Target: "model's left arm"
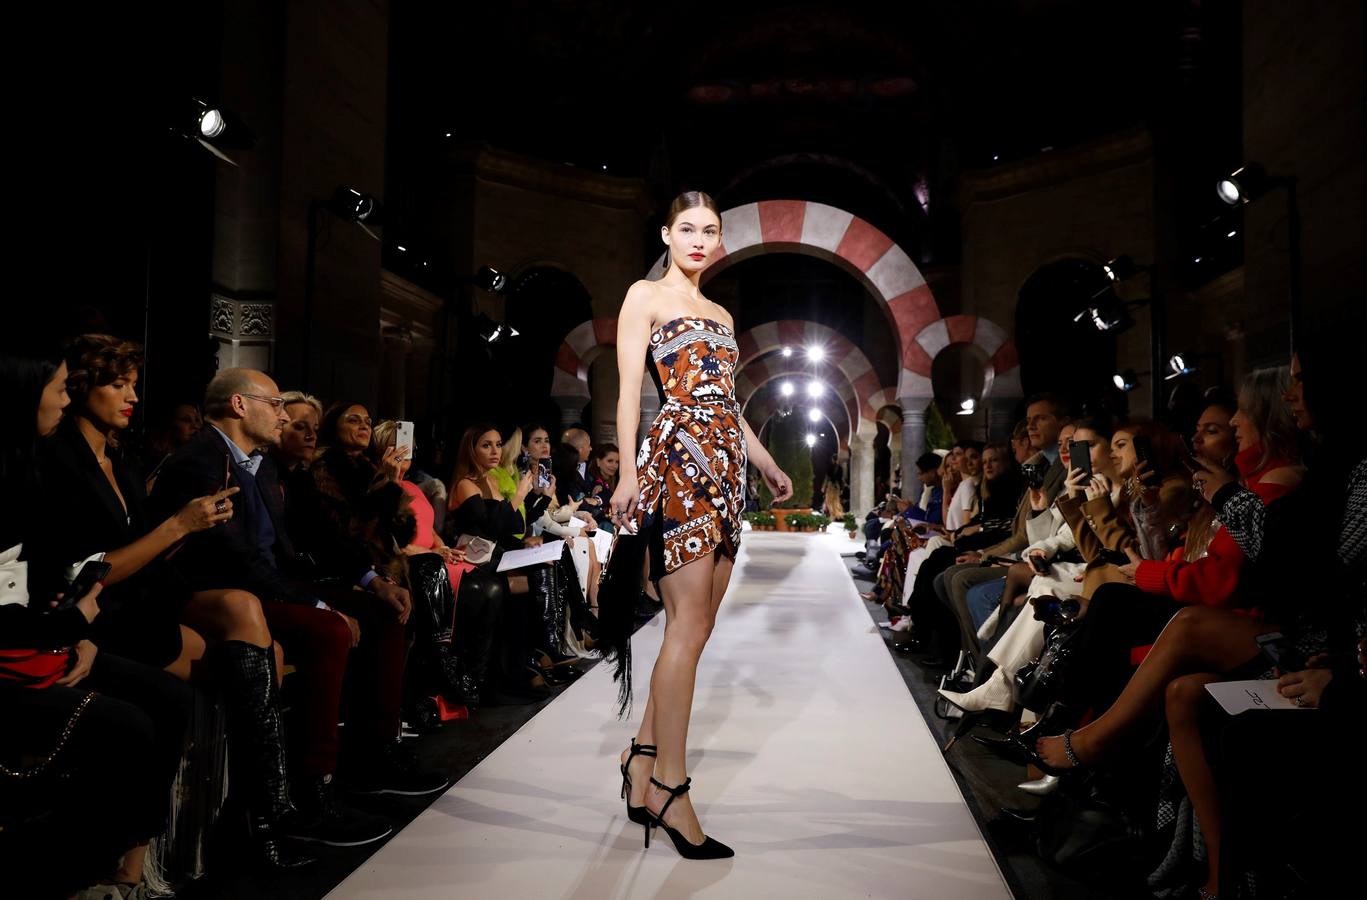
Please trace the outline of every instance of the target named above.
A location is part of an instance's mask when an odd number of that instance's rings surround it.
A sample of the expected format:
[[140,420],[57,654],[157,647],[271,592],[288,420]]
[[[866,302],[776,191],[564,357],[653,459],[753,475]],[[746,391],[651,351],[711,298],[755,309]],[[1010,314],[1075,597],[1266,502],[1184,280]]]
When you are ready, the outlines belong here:
[[792,486],[790,477],[779,468],[767,450],[753,432],[745,418],[741,415],[740,422],[746,443],[748,460],[753,463],[764,478],[774,496],[774,501],[780,501],[792,496]]

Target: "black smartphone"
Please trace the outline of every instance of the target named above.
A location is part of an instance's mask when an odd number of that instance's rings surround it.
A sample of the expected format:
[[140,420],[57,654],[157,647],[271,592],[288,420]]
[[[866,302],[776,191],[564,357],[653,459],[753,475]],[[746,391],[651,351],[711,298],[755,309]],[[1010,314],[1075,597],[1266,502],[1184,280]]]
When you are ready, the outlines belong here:
[[1029,561],[1032,568],[1036,573],[1043,575],[1048,573],[1050,566],[1049,561],[1043,557],[1035,556],[1029,556]]
[[1069,460],[1070,468],[1083,471],[1089,480],[1093,474],[1090,456],[1091,441],[1070,441]]
[[516,458],[515,464],[519,472],[527,472],[531,466],[531,460],[528,452],[524,449]]
[[1151,460],[1152,456],[1152,445],[1151,440],[1148,436],[1142,435],[1135,435],[1132,442],[1136,457],[1137,462],[1146,462]]
[[63,597],[56,608],[60,611],[71,608],[83,597],[91,591],[97,583],[102,582],[112,570],[112,565],[106,562],[92,560],[85,563],[65,591]]
[[1306,669],[1306,660],[1280,631],[1259,635],[1254,639],[1264,657],[1283,674],[1300,671]]

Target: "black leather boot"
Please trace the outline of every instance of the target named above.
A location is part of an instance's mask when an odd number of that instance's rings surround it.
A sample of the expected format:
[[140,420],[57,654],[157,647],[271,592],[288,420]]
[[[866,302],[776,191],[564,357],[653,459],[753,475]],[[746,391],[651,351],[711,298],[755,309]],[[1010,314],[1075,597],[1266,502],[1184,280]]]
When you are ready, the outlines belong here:
[[283,828],[295,811],[290,803],[283,722],[280,710],[274,650],[239,641],[227,641],[214,648],[215,671],[226,707],[232,784],[235,790],[244,791],[253,840],[259,862],[269,869],[289,869],[311,864],[315,859],[287,850],[282,844]]

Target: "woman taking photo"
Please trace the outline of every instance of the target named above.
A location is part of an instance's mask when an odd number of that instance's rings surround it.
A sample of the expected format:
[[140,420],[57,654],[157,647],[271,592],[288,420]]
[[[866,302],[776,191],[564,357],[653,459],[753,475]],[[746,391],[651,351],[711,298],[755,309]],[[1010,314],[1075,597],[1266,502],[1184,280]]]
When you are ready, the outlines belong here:
[[652,825],[663,825],[679,853],[687,858],[733,857],[733,850],[704,834],[687,795],[691,782],[686,773],[686,740],[697,666],[728,584],[740,540],[746,462],[755,464],[778,502],[792,495],[792,484],[745,422],[734,393],[733,372],[740,359],[729,312],[700,294],[699,277],[720,246],[722,226],[718,210],[708,194],[690,191],[673,200],[660,236],[668,248],[665,274],[658,282],[638,281],[629,289],[618,318],[617,347],[620,385],[616,431],[623,446],[635,447],[640,416],[640,381],[649,349],[653,375],[664,396],[663,407],[642,443],[638,458],[624,457],[619,484],[609,506],[617,527],[631,521],[647,543],[646,573],[665,602],[666,628],[640,729],[621,762],[629,816],[644,824],[647,848]]

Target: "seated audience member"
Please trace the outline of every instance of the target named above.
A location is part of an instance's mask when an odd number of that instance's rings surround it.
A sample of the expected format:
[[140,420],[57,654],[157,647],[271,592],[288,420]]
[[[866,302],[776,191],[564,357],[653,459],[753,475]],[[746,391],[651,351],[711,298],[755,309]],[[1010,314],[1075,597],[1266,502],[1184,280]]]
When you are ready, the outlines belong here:
[[83,335],[67,349],[72,412],[46,449],[43,478],[51,496],[50,510],[62,516],[48,525],[54,542],[60,541],[64,565],[99,554],[112,565],[102,603],[106,610],[92,626],[90,653],[99,648],[163,668],[187,680],[203,658],[225,698],[230,722],[229,750],[239,789],[251,787],[247,801],[264,861],[275,866],[300,862],[282,853],[277,839],[280,827],[294,827],[284,769],[286,748],[280,718],[273,638],[256,595],[228,586],[187,585],[168,561],[169,550],[233,519],[235,487],[220,481],[159,510],[164,519],[149,507],[143,492],[144,481],[118,453],[119,436],[128,426],[136,402],[141,349],[136,345],[103,335]]
[[580,428],[571,428],[566,430],[562,436],[562,443],[574,449],[577,456],[568,478],[558,479],[557,497],[562,503],[579,496],[584,507],[594,510],[602,506],[602,498],[594,495],[592,481],[588,475],[588,462],[592,452],[591,440],[586,430]]
[[[890,502],[896,510],[893,520],[894,526],[889,532],[889,543],[880,560],[876,583],[872,590],[861,594],[865,601],[883,603],[891,612],[903,610],[909,580],[914,579],[924,558],[930,554],[932,540],[943,540],[935,536],[943,529],[941,516],[943,496],[940,471],[942,458],[933,451],[924,454],[916,460],[917,477],[922,490],[918,501],[894,498]],[[909,624],[911,620],[904,615],[901,619]]]
[[[411,604],[405,590],[377,576],[365,559],[355,559],[334,584],[319,583],[320,569],[297,549],[287,525],[286,507],[299,499],[284,494],[271,450],[279,445],[288,419],[276,384],[261,371],[228,368],[216,374],[205,390],[205,427],[167,462],[150,498],[155,508],[168,509],[211,484],[239,487],[234,518],[185,542],[173,561],[182,576],[197,589],[236,587],[258,596],[271,631],[284,645],[286,661],[296,666],[290,688],[309,701],[291,705],[290,766],[298,813],[285,827],[286,835],[348,847],[377,840],[391,832],[387,822],[346,808],[335,799],[333,776],[339,773],[339,720],[346,718],[346,746],[341,748],[342,779],[351,793],[433,794],[448,785],[445,779],[419,771],[397,747],[404,641],[402,622]],[[309,514],[299,532],[321,534],[318,514]],[[335,563],[344,553],[332,549],[325,558]],[[273,672],[274,659],[260,663]]]
[[981,495],[980,488],[983,477],[982,468],[982,442],[971,440],[961,440],[955,444],[958,470],[961,477],[956,489],[944,507],[944,522],[947,530],[956,532],[967,527],[980,511]]
[[[1318,441],[1299,489],[1265,505],[1257,492],[1239,484],[1220,466],[1206,463],[1193,479],[1249,562],[1249,602],[1260,611],[1258,616],[1201,605],[1189,605],[1174,616],[1116,702],[1106,713],[1084,728],[1037,741],[1039,758],[1055,769],[1108,762],[1125,745],[1125,737],[1146,726],[1164,709],[1165,699],[1179,720],[1173,735],[1173,753],[1207,846],[1208,872],[1202,891],[1218,896],[1223,819],[1199,733],[1179,717],[1194,707],[1190,696],[1211,681],[1266,671],[1253,638],[1276,630],[1288,635],[1302,659],[1328,651],[1330,658],[1351,659],[1353,641],[1367,626],[1363,582],[1367,567],[1367,529],[1362,528],[1367,511],[1367,461],[1362,444],[1355,440],[1355,409],[1349,389],[1335,369],[1348,352],[1343,338],[1311,336],[1301,342],[1291,362],[1291,384],[1284,397],[1300,431],[1313,431]],[[1302,696],[1307,680],[1303,675],[1279,688],[1290,697]],[[1306,589],[1306,573],[1312,573],[1314,587]]]
[[146,490],[150,491],[160,466],[174,451],[189,441],[202,425],[202,419],[198,407],[192,403],[179,403],[172,407],[160,423],[153,428],[144,449],[143,460],[146,472]]
[[[595,447],[588,466],[588,476],[592,485],[590,496],[610,499],[612,492],[616,489],[620,464],[620,451],[614,443],[606,442]],[[594,509],[594,515],[599,527],[611,533],[613,529],[610,515],[606,511],[606,502]]]
[[550,696],[546,669],[533,663],[533,648],[545,638],[541,598],[532,594],[529,576],[524,572],[500,573],[495,570],[503,552],[541,544],[540,537],[526,536],[527,527],[519,510],[533,490],[535,467],[522,474],[512,497],[503,497],[492,471],[500,465],[503,441],[495,426],[480,423],[467,429],[460,440],[448,516],[453,534],[480,537],[496,544],[493,557],[477,568],[493,578],[501,604],[497,658],[491,666],[491,677],[498,680],[498,692],[512,702],[541,699]]
[[[979,542],[995,542],[1009,537],[1013,528],[1015,515],[1025,487],[1008,445],[1004,443],[992,443],[984,447],[982,458],[983,479],[979,487],[978,510],[962,533]],[[975,590],[982,599],[968,604],[975,632],[997,605],[1005,585],[1003,580],[995,580],[970,590],[970,598]]]
[[[971,629],[971,618],[967,611],[967,591],[976,584],[1005,577],[1005,569],[1000,566],[980,566],[982,560],[1015,555],[1027,545],[1026,520],[1044,511],[1032,509],[1030,496],[1027,491],[1020,499],[1010,536],[994,545],[977,549],[939,548],[923,563],[908,601],[913,620],[919,620],[940,634],[944,651],[959,646],[965,631],[974,631],[966,643],[970,648],[977,645],[976,630]],[[1051,504],[1062,487],[1065,474],[1059,459],[1057,444],[1059,431],[1070,420],[1065,403],[1055,395],[1041,394],[1030,398],[1027,407],[1027,425],[1032,447],[1037,455],[1030,461],[1045,470],[1039,476],[1046,500]],[[940,609],[953,611],[953,620],[944,616]],[[923,640],[929,636],[918,630],[918,637]]]
[[[33,567],[31,553],[45,537],[36,533],[29,512],[49,502],[34,455],[35,439],[54,433],[67,405],[67,366],[60,351],[25,334],[22,348],[7,340],[0,352],[0,388],[20,409],[0,438],[0,669],[0,842],[13,865],[6,873],[6,894],[18,897],[68,896],[95,884],[139,886],[149,839],[165,830],[173,782],[181,756],[191,699],[189,686],[166,673],[108,652],[79,656],[73,649],[88,639],[91,624],[101,615],[98,586],[59,610],[51,609],[64,587]],[[48,661],[47,672],[31,668]]]
[[[477,569],[473,564],[465,562],[465,550],[448,547],[434,530],[434,514],[426,495],[406,477],[410,462],[409,456],[401,455],[398,459],[399,486],[407,497],[415,519],[414,535],[403,550],[410,567],[410,577],[417,582],[432,580],[432,574],[423,567],[439,566],[445,571],[450,590],[451,605],[434,602],[438,595],[445,598],[445,592],[414,590],[416,635],[420,643],[418,665],[426,670],[423,680],[438,687],[449,702],[472,706],[479,705],[478,680],[485,673],[472,663],[473,648],[488,644],[492,637],[493,623],[475,620],[466,612],[458,626],[456,597],[461,593],[464,577]],[[371,459],[380,459],[396,444],[397,424],[386,420],[375,427],[372,437]],[[465,631],[486,630],[488,635],[461,634],[464,654],[452,648],[458,628]],[[410,679],[415,666],[410,662]]]

